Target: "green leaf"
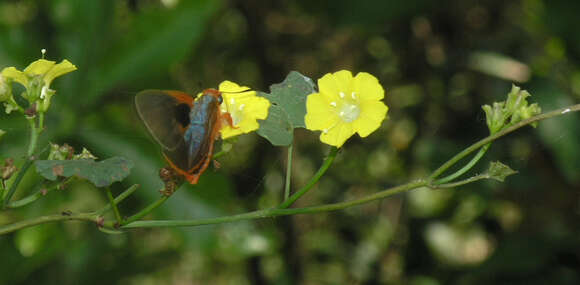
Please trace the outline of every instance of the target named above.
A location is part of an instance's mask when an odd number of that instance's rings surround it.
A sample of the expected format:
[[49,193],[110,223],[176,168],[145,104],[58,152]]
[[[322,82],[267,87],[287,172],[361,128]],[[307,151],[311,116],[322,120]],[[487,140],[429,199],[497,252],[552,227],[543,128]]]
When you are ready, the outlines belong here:
[[93,159],[67,160],[39,160],[35,162],[37,172],[45,178],[54,181],[59,176],[69,177],[75,175],[87,179],[98,187],[103,187],[108,186],[117,181],[121,181],[129,175],[130,170],[133,166],[133,162],[122,157],[113,157],[96,163]]
[[295,71],[291,71],[284,81],[278,84],[275,84],[270,87],[271,94],[260,92],[257,95],[267,98],[271,103],[268,118],[260,123],[260,127],[258,134],[267,139],[274,145],[279,146],[291,145],[293,138],[293,130],[296,128],[305,128],[304,118],[306,111],[306,99],[308,95],[316,92],[314,82],[309,78]]
[[493,179],[502,182],[504,181],[506,177],[517,173],[518,172],[512,169],[508,166],[498,161],[495,162],[491,162],[490,166],[487,172],[487,175],[488,173],[490,179]]

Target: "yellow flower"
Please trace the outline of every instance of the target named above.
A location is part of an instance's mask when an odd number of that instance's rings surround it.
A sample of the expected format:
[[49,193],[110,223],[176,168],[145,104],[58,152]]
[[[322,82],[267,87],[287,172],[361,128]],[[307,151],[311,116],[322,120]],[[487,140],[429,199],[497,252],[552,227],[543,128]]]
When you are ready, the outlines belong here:
[[40,59],[33,62],[21,72],[14,67],[9,67],[2,70],[1,75],[23,85],[27,90],[24,96],[30,103],[42,100],[38,107],[38,111],[43,112],[47,110],[50,104],[50,98],[56,92],[50,88],[50,85],[55,78],[76,70],[76,66],[67,60],[64,60],[60,63],[56,64],[56,62],[43,59]]
[[49,87],[52,81],[57,77],[76,70],[76,66],[67,60],[66,59],[56,65],[56,62],[43,59],[40,59],[33,62],[22,71],[20,71],[13,67],[6,68],[2,71],[2,75],[15,81],[21,84],[25,87],[29,86],[30,81],[36,78],[41,78],[44,84],[42,85]]
[[256,96],[256,92],[245,86],[240,86],[232,81],[224,81],[219,86],[219,91],[222,92],[222,96],[224,100],[221,106],[221,111],[229,113],[231,115],[234,128],[226,124],[221,128],[221,135],[222,139],[225,139],[245,133],[248,133],[256,130],[259,128],[258,119],[263,120],[267,118],[268,114],[268,110],[270,106],[270,102],[265,98]]
[[362,137],[366,137],[380,127],[381,123],[385,119],[388,108],[381,100],[384,96],[384,91],[377,78],[368,73],[360,72],[353,78],[352,73],[346,70],[342,70],[332,74],[327,74],[318,80],[319,93],[310,94],[307,98],[307,112],[305,116],[306,128],[310,130],[321,130],[320,140],[325,143],[340,148],[348,138],[357,133]]

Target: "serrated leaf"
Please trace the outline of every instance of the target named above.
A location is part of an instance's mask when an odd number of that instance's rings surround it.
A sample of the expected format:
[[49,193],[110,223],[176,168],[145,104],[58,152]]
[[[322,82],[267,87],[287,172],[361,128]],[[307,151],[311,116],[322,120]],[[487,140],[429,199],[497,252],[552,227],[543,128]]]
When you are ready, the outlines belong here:
[[508,166],[498,161],[495,162],[491,162],[490,166],[487,172],[487,175],[488,173],[490,179],[493,179],[502,182],[504,181],[506,177],[517,173],[518,172],[512,169]]
[[45,178],[54,181],[58,176],[69,177],[75,175],[84,178],[88,180],[98,187],[103,187],[108,186],[117,181],[121,181],[129,175],[130,170],[133,166],[133,162],[122,157],[114,157],[98,162],[91,159],[69,160],[39,160],[35,162],[37,172]]
[[260,123],[260,128],[257,133],[267,139],[274,145],[283,146],[291,144],[293,139],[293,130],[296,128],[305,128],[304,118],[306,111],[306,99],[308,95],[316,92],[314,82],[309,78],[295,71],[291,71],[284,81],[278,84],[271,85],[270,90],[271,94],[259,92],[258,95],[267,98],[271,103],[268,118]]

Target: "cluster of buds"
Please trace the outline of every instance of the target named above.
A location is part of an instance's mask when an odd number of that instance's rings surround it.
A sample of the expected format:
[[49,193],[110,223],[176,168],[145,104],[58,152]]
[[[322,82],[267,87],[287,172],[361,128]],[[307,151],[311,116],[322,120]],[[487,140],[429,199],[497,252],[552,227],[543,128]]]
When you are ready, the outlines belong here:
[[[541,109],[537,103],[529,105],[526,98],[531,96],[528,92],[514,85],[513,85],[511,90],[508,94],[506,101],[498,102],[494,102],[493,106],[487,105],[483,105],[482,107],[486,115],[486,122],[491,135],[496,133],[523,120],[524,120],[541,113]],[[533,124],[531,125],[535,127],[537,125]]]

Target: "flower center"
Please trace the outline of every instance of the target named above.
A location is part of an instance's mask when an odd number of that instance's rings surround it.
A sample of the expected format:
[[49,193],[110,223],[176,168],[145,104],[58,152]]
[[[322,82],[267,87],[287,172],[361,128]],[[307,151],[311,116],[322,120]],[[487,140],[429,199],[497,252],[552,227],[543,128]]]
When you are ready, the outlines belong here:
[[239,104],[239,107],[238,105],[234,98],[231,98],[228,105],[228,113],[229,111],[231,118],[232,116],[232,122],[234,126],[238,125],[243,119],[243,109],[245,108],[245,104]]
[[352,122],[358,118],[360,114],[360,109],[358,105],[354,104],[344,103],[338,114],[341,119],[347,123],[351,123]]
[[358,99],[355,92],[352,92],[349,97],[343,92],[339,92],[339,100],[330,102],[330,105],[335,108],[337,113],[342,120],[347,123],[350,123],[354,121],[359,118],[360,114],[360,108],[358,103]]

